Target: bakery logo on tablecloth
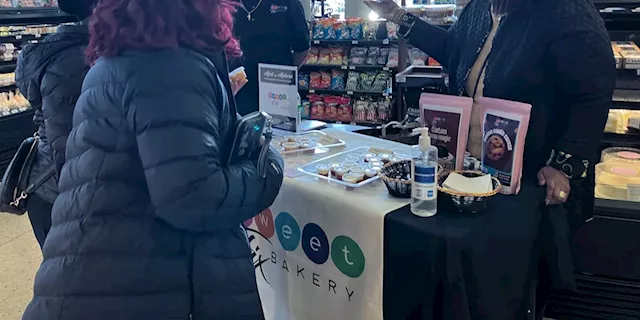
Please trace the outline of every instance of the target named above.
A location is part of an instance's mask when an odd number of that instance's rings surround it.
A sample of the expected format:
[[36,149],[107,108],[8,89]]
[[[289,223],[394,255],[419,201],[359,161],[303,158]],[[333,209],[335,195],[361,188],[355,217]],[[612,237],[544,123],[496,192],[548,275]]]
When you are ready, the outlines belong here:
[[[346,276],[352,278],[358,278],[363,274],[365,267],[365,257],[359,245],[348,236],[342,235],[329,239],[324,231],[318,224],[309,223],[301,227],[292,215],[286,212],[280,212],[274,221],[272,211],[268,209],[243,224],[247,229],[252,250],[254,266],[260,273],[268,284],[269,280],[263,269],[266,263],[271,263],[278,266],[281,271],[317,287],[327,289],[337,295],[344,295],[349,302],[355,291],[347,286],[341,286],[338,280],[327,278],[317,273],[309,273],[303,265],[289,263],[285,258],[279,257],[276,251],[264,251],[255,240],[259,237],[265,240],[273,246],[275,241],[270,240],[276,235],[279,243],[284,251],[292,252],[301,247],[302,250],[311,263],[322,265],[328,262],[330,257],[336,268]],[[255,222],[255,229],[251,227]]]

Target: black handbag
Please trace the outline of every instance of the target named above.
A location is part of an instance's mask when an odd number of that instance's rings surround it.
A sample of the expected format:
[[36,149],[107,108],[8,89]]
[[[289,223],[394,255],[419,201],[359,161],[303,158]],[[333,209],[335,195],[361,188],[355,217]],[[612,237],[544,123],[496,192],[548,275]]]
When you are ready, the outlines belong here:
[[26,139],[22,142],[5,172],[0,185],[0,212],[6,212],[14,214],[21,215],[26,212],[26,204],[29,196],[49,179],[56,174],[54,165],[48,169],[33,181],[29,181],[30,172],[37,153],[40,140],[36,133],[34,136]]

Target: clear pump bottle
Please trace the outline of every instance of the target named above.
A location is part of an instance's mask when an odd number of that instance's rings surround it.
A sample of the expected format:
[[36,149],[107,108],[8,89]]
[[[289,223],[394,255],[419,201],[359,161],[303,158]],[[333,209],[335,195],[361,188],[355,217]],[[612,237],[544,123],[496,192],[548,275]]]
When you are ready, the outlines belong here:
[[437,162],[438,158],[438,151],[436,147],[431,145],[429,133],[429,129],[424,127],[414,129],[414,132],[420,132],[419,145],[412,158],[411,171],[412,187],[411,210],[413,214],[422,217],[429,217],[434,216],[437,212],[437,200],[438,166]]

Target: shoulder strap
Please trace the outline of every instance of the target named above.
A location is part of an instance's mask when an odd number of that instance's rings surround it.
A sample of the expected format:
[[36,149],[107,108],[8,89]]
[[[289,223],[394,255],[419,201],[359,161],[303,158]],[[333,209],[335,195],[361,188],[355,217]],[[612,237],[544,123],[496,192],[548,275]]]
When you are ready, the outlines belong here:
[[56,173],[55,167],[51,165],[45,172],[40,175],[30,184],[28,186],[25,191],[26,194],[29,195],[39,188],[49,179],[53,177]]

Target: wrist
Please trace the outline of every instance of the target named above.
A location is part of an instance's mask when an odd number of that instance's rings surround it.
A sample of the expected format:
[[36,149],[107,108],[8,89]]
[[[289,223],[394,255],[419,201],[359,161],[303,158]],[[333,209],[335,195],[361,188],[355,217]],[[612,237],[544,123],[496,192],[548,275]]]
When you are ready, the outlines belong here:
[[556,150],[552,150],[548,159],[546,165],[555,169],[563,173],[568,179],[573,180],[582,179],[587,177],[587,173],[589,166],[589,161],[565,152]]

